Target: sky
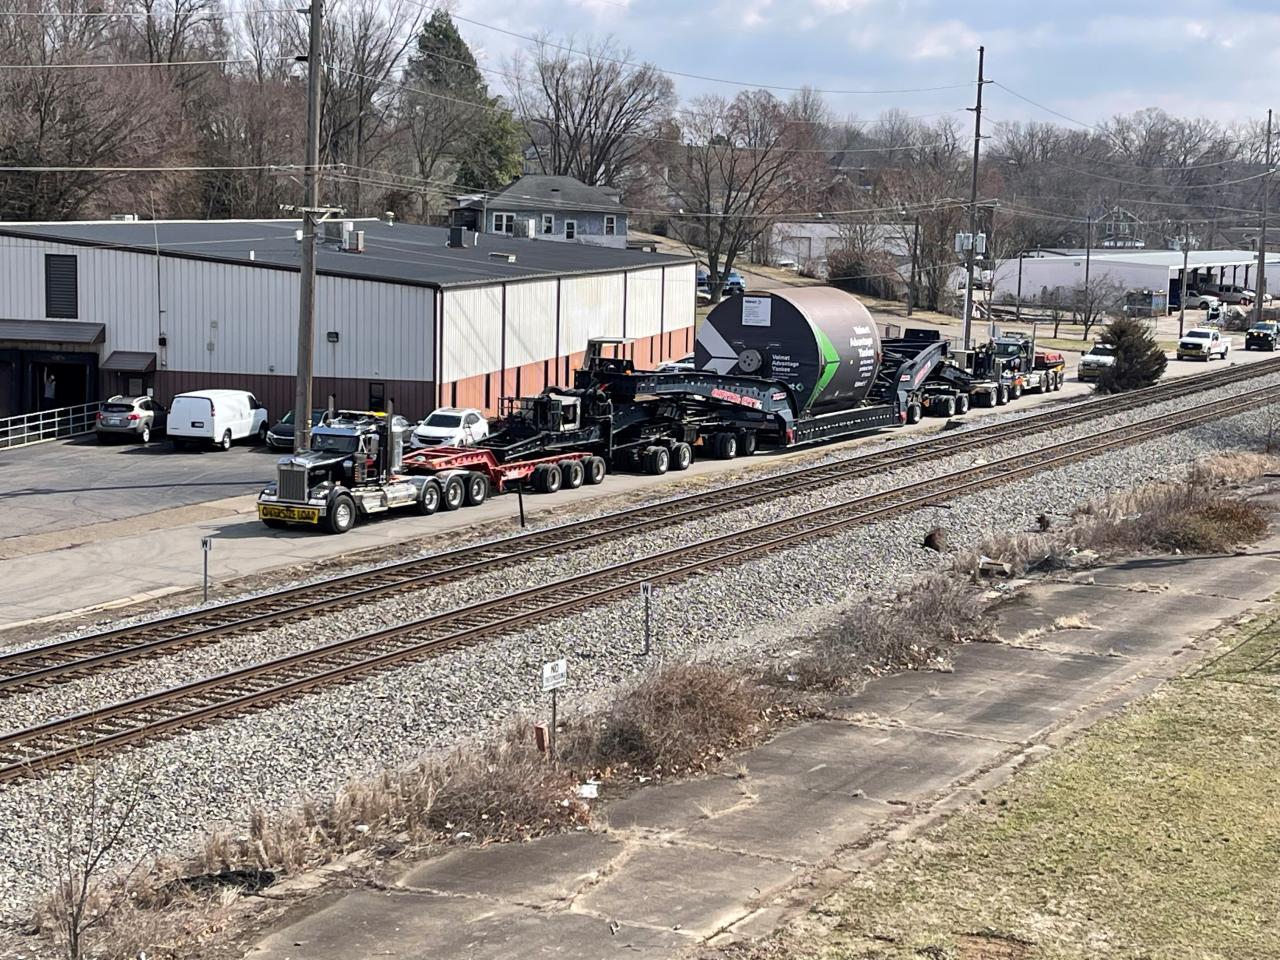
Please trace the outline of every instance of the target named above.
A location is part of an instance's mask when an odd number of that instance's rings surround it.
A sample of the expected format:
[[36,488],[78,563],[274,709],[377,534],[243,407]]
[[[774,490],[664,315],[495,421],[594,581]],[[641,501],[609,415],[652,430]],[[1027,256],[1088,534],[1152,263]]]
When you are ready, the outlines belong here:
[[[913,91],[828,93],[826,98],[838,117],[868,119],[894,107],[917,117],[949,112],[969,124],[979,44],[986,47],[986,77],[999,82],[984,88],[984,115],[994,121],[1040,120],[1069,126],[1090,124],[1148,107],[1226,122],[1265,118],[1266,109],[1280,103],[1280,1],[1264,0],[955,0],[474,0],[452,0],[454,14],[489,26],[457,22],[484,67],[499,69],[527,42],[487,28],[496,26],[514,33],[583,39],[612,35],[636,55],[666,70],[741,82],[737,84],[673,77],[683,98],[711,92],[732,97],[743,85],[810,86],[829,91]],[[490,74],[491,87],[500,89],[503,79]]]

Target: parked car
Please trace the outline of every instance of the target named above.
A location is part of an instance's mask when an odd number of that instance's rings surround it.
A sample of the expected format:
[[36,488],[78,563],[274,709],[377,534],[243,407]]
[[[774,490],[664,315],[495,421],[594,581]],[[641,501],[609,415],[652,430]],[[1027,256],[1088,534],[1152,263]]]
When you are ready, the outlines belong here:
[[133,439],[145,443],[149,442],[153,433],[164,430],[166,421],[166,410],[163,405],[147,396],[114,396],[101,405],[95,421],[95,433],[97,441],[104,444],[119,439]]
[[415,449],[424,447],[445,446],[469,446],[488,436],[489,424],[484,415],[478,409],[445,407],[432,412],[417,425],[410,436],[410,446]]
[[[294,424],[294,410],[288,410],[283,417],[269,428],[266,435],[266,441],[269,446],[276,449],[292,449],[295,435]],[[312,409],[311,422],[312,427],[327,423],[331,419],[328,409]]]
[[730,270],[723,278],[722,296],[727,296],[740,295],[745,293],[745,283],[742,277],[737,270]]
[[1115,352],[1114,347],[1100,343],[1095,343],[1090,351],[1082,356],[1077,367],[1077,378],[1081,381],[1097,380],[1105,369],[1113,365],[1115,361]]
[[1273,322],[1265,321],[1254,324],[1245,334],[1245,350],[1265,350],[1273,353],[1277,348],[1277,342],[1280,338],[1280,324]]
[[1207,293],[1202,293],[1198,291],[1188,290],[1186,306],[1189,309],[1198,309],[1209,310],[1216,307],[1220,307],[1221,302],[1217,296]]
[[776,261],[776,265],[778,268],[795,272],[799,272],[799,265],[796,260],[789,258],[783,258]]
[[1236,304],[1244,306],[1250,305],[1256,300],[1255,291],[1242,286],[1230,284],[1217,284],[1201,290],[1200,292],[1215,295],[1223,304]]
[[666,362],[658,366],[656,372],[663,373],[668,373],[692,371],[695,367],[694,354],[690,353],[676,360]]
[[1177,359],[1202,359],[1209,363],[1216,355],[1226,360],[1229,350],[1229,341],[1216,330],[1207,328],[1196,328],[1189,331],[1179,340],[1176,351]]
[[174,397],[168,413],[167,432],[175,447],[203,445],[222,450],[228,450],[234,441],[249,438],[257,438],[259,442],[265,442],[268,429],[268,411],[251,392],[231,389],[212,389],[181,394]]

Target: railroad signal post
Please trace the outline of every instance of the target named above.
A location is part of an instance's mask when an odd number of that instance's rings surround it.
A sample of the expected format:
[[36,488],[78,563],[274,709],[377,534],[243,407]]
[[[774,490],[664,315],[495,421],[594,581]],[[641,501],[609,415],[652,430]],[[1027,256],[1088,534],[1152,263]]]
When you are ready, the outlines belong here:
[[651,582],[641,582],[641,593],[644,604],[644,639],[643,656],[649,657],[651,650],[651,602],[653,586]]
[[213,540],[212,536],[201,537],[201,543],[203,563],[203,603],[207,604],[209,597],[209,555],[211,551]]
[[541,691],[551,693],[551,720],[548,739],[549,755],[554,759],[556,752],[555,748],[558,706],[558,690],[567,683],[567,659],[562,658],[544,664],[541,673]]

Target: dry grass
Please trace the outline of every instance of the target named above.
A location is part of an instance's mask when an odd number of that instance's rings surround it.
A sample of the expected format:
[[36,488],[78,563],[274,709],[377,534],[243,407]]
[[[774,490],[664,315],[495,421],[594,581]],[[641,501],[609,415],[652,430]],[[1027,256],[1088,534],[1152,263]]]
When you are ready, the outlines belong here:
[[773,724],[772,703],[766,692],[738,671],[708,663],[671,664],[654,670],[628,689],[604,713],[573,724],[560,737],[562,761],[580,769],[608,770],[622,768],[656,777],[701,771],[731,751],[761,740]]
[[1269,473],[1280,471],[1280,457],[1268,454],[1245,452],[1236,452],[1201,458],[1193,463],[1189,472],[1189,482],[1195,485],[1209,486],[1218,484],[1235,485],[1247,483]]
[[950,576],[935,576],[921,583],[891,605],[878,607],[863,604],[838,622],[818,633],[803,654],[766,673],[765,679],[769,684],[807,690],[838,690],[885,669],[912,669],[942,662],[941,643],[986,639],[992,635],[993,621],[972,588]]

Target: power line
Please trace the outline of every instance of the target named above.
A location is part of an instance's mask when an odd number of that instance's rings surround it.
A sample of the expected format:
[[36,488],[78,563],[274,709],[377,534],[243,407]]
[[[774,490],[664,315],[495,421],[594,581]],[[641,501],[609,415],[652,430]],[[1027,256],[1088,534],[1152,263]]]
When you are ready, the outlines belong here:
[[[146,19],[155,15],[137,11],[99,11],[77,12],[45,11],[22,11],[0,10],[0,17],[17,18],[94,19],[104,18],[127,19]],[[290,8],[242,8],[240,9],[223,9],[216,12],[220,15],[263,15],[296,12]]]
[[228,58],[182,61],[166,61],[74,63],[49,64],[51,63],[31,64],[0,64],[0,70],[60,70],[133,68],[249,64],[294,61],[295,57],[267,57],[265,58]]
[[121,167],[75,166],[0,166],[0,173],[11,172],[42,173],[153,173],[176,172],[242,172],[268,170],[285,173],[299,171],[303,168],[297,164],[267,164],[263,165],[213,165]]

